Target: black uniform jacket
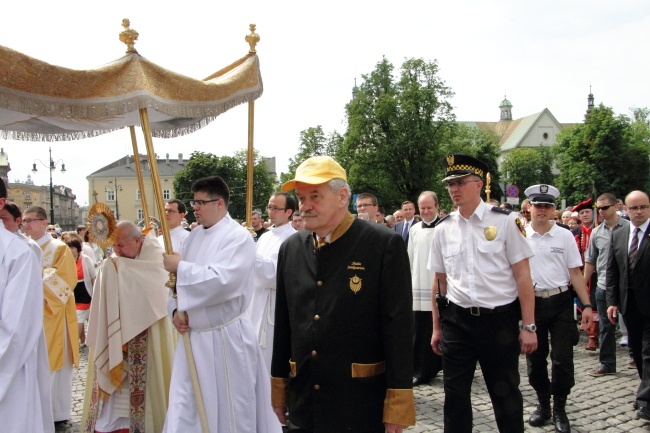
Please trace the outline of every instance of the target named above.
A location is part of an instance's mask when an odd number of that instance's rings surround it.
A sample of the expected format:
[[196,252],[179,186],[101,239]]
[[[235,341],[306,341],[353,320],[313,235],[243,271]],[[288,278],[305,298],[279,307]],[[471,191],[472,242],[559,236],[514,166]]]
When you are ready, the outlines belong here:
[[415,425],[415,413],[412,386],[412,296],[410,270],[406,248],[401,236],[383,226],[355,219],[349,213],[332,232],[331,242],[317,250],[312,232],[299,231],[284,242],[279,251],[272,373],[273,407],[288,406],[291,423],[314,432],[368,431],[382,428],[382,422]]

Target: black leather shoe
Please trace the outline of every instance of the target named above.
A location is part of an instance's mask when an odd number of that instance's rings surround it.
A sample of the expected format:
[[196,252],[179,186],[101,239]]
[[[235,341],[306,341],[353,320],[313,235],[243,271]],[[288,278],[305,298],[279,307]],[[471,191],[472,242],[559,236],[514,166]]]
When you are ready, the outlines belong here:
[[428,379],[426,380],[418,377],[414,377],[413,380],[413,386],[427,385],[430,381],[430,379]]
[[636,414],[636,419],[642,419],[648,421],[650,421],[650,408],[646,407],[642,407],[640,408],[639,408]]
[[562,410],[553,410],[553,421],[555,428],[556,433],[570,433],[571,429],[569,421],[565,410],[561,409]]
[[536,427],[540,427],[545,425],[551,418],[551,410],[550,405],[544,405],[538,404],[536,410],[532,412],[532,413],[528,421],[529,425]]

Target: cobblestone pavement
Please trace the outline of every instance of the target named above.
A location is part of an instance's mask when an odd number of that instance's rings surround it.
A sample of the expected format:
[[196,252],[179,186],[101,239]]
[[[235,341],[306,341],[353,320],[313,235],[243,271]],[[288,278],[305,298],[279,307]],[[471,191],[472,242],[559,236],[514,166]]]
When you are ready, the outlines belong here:
[[[598,352],[588,352],[583,349],[586,342],[586,334],[582,332],[580,341],[574,352],[576,385],[573,389],[567,404],[567,411],[574,433],[603,432],[611,433],[630,432],[637,433],[650,431],[650,423],[635,419],[635,412],[632,407],[639,380],[635,369],[630,369],[627,365],[628,359],[627,349],[618,346],[617,353],[618,373],[597,378],[586,374],[598,366]],[[441,377],[437,377],[428,385],[415,388],[417,423],[409,432],[441,432],[443,428],[443,410],[444,396]],[[492,406],[479,368],[472,389],[472,399],[474,414],[474,432],[497,432]],[[73,395],[73,412],[71,420],[65,425],[57,427],[57,432],[74,433],[80,432],[80,424],[85,386],[87,359],[87,348],[81,352],[80,367],[74,372]],[[525,356],[521,356],[520,361],[521,387],[524,399],[524,415],[525,421],[537,405],[536,395],[528,384],[525,363]],[[526,433],[554,432],[553,425],[548,425],[543,428],[534,428],[526,424]]]

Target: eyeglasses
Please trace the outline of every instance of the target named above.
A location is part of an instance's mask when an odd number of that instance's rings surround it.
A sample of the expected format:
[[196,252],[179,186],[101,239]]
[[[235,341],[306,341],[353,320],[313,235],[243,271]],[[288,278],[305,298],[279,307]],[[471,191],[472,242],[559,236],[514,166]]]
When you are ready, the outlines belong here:
[[523,209],[520,213],[524,215],[528,215],[532,212],[526,210],[525,212]]
[[56,229],[54,228],[48,228],[47,231],[56,231]]
[[649,208],[650,206],[648,205],[643,205],[639,206],[632,206],[628,207],[628,210],[635,212],[639,210],[645,210]]
[[268,206],[265,208],[269,211],[284,211],[288,208],[282,208],[274,206]]
[[605,211],[609,209],[611,207],[615,205],[606,205],[604,206],[598,206],[595,208],[599,211]]
[[468,183],[473,182],[480,182],[480,180],[466,180],[462,179],[464,180],[451,181],[445,182],[445,188],[450,189],[454,187],[462,187]]
[[215,202],[223,199],[219,198],[216,198],[218,199],[206,200],[192,200],[189,202],[191,207],[199,206],[199,207],[203,206],[208,203]]
[[46,219],[36,218],[34,219],[23,219],[22,222],[25,223],[29,224],[33,222],[34,221],[42,221]]
[[557,217],[554,217],[555,222],[556,221],[559,221],[561,219]]
[[166,214],[179,213],[181,212],[171,209],[165,209],[165,211],[164,211]]
[[367,204],[361,203],[363,204],[357,204],[356,208],[363,208],[367,207],[376,206],[370,203],[365,203]]

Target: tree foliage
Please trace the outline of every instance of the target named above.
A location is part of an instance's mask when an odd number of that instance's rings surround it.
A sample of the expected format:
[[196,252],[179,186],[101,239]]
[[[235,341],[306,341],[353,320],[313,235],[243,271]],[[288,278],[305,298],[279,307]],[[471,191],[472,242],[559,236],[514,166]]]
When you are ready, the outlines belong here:
[[[500,187],[501,177],[498,164],[499,149],[497,137],[493,133],[484,131],[458,123],[453,126],[450,141],[443,146],[444,154],[465,154],[476,158],[486,163],[491,177],[491,191],[490,198],[500,200],[503,195]],[[442,182],[437,185],[434,185],[434,191],[438,193],[440,206],[446,209],[450,209],[452,202],[446,191],[441,194],[442,188]],[[484,200],[487,198],[484,190],[482,194]],[[443,161],[440,161],[439,164],[444,168]],[[441,175],[439,179],[443,178]]]
[[290,158],[288,168],[288,173],[281,173],[281,184],[293,178],[297,167],[305,160],[313,156],[320,156],[327,155],[335,157],[339,146],[343,138],[339,133],[335,131],[326,136],[321,125],[309,128],[300,132],[300,142],[298,152],[294,158]]
[[517,148],[510,151],[504,158],[502,166],[502,175],[506,182],[516,185],[519,189],[519,199],[526,199],[524,192],[527,187],[538,184],[547,184],[554,185],[555,181],[553,171],[553,153],[550,147],[535,147],[533,148]]
[[559,135],[554,149],[560,171],[557,183],[563,196],[569,204],[574,204],[590,196],[594,196],[606,192],[612,192],[618,197],[623,197],[630,191],[647,187],[650,176],[650,151],[647,133],[644,137],[642,111],[633,128],[630,118],[622,115],[615,116],[612,109],[601,104],[586,114],[584,123],[564,131]]
[[393,75],[394,66],[384,57],[371,73],[363,76],[363,82],[354,92],[352,100],[346,105],[347,128],[342,141],[335,149],[337,159],[347,171],[349,181],[353,192],[369,192],[378,197],[380,204],[388,210],[398,208],[403,200],[415,201],[421,191],[438,187],[442,168],[443,145],[449,138],[455,120],[450,102],[453,92],[438,75],[438,64],[420,59],[408,59],[401,65],[399,78]]
[[[237,151],[234,156],[216,156],[210,153],[200,152],[193,152],[186,166],[176,174],[174,181],[174,188],[178,195],[178,199],[182,200],[190,210],[189,201],[194,197],[190,187],[194,181],[204,177],[216,175],[221,176],[229,186],[230,196],[229,212],[232,217],[242,220],[246,220],[247,151]],[[256,152],[254,156],[253,184],[253,208],[263,209],[274,190],[276,181],[269,173],[264,159]],[[194,222],[195,218],[193,212],[188,212],[187,217],[188,222]]]

